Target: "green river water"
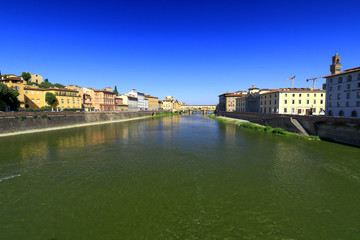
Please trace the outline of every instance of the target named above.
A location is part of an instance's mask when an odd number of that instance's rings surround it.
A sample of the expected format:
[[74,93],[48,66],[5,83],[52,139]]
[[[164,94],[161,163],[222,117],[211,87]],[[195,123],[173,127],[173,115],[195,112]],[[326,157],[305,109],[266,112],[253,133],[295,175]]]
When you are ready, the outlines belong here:
[[309,141],[295,138],[256,132],[207,118],[201,115],[187,116],[183,115],[93,126],[0,138],[0,240],[41,239],[45,240],[155,239],[360,239],[360,149],[328,142]]

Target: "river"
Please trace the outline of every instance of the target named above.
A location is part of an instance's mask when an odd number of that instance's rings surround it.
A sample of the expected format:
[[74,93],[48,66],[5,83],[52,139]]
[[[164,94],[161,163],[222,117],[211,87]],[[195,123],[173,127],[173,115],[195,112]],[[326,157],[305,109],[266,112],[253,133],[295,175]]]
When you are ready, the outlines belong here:
[[207,118],[200,115],[182,115],[53,131],[0,138],[0,240],[39,239],[51,240],[86,239],[237,239],[360,239],[360,149],[323,141],[312,141],[257,132]]

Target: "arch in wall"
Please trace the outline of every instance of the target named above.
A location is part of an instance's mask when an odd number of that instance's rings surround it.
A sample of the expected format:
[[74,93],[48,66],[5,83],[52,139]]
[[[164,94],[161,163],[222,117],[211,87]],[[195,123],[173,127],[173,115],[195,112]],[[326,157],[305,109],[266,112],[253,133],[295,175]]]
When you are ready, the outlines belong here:
[[352,111],[351,116],[352,117],[357,117],[358,115],[356,111],[354,111],[356,110]]
[[352,76],[350,75],[347,76],[347,80],[348,82],[352,81]]
[[344,116],[344,111],[342,110],[339,111],[339,116]]

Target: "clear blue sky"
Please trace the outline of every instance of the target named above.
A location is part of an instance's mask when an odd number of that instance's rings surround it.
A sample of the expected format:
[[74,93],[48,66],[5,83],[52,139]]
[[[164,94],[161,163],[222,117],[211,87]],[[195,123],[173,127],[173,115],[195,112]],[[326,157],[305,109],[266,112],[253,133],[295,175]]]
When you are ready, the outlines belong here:
[[[341,54],[344,69],[360,66],[360,1],[326,1],[288,0],[284,1],[198,0],[171,0],[85,1],[73,0],[51,1],[33,0],[29,1],[7,0],[0,0],[1,11],[0,18],[1,35],[0,44],[0,69],[3,74],[8,73],[20,74],[24,71],[40,74],[54,83],[71,84],[99,88],[117,85],[119,92],[128,93],[132,88],[161,98],[170,95],[189,104],[215,104],[218,100],[218,95],[224,92],[247,89],[253,84],[261,88],[291,87],[291,82],[283,81],[296,74],[295,87],[307,87],[313,85],[306,83],[305,78],[328,74],[332,56],[336,50]],[[317,87],[322,86],[319,80]]]

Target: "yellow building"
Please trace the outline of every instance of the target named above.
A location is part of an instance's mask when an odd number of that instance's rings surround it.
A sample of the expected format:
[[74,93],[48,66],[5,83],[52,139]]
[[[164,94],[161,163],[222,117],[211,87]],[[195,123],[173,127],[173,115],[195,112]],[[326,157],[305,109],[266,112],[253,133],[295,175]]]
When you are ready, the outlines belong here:
[[145,98],[149,99],[148,100],[148,110],[150,111],[154,110],[155,111],[159,110],[159,102],[158,104],[159,100],[158,97],[156,97],[149,95],[145,95]]
[[25,108],[41,109],[43,107],[48,105],[45,100],[46,93],[48,92],[52,93],[56,96],[57,100],[56,108],[59,110],[70,109],[81,109],[82,104],[82,100],[80,95],[78,91],[64,88],[42,88],[31,86],[24,86],[25,98]]
[[325,90],[308,88],[298,88],[290,89],[284,88],[286,89],[279,89],[267,92],[260,94],[260,112],[263,113],[291,114],[302,115],[325,115]]
[[24,100],[24,80],[20,77],[18,77],[14,76],[16,77],[12,77],[4,78],[0,79],[0,82],[6,85],[7,87],[12,88],[18,91],[19,93],[18,100],[19,98],[20,103],[20,107],[25,107]]
[[30,77],[29,81],[34,83],[41,84],[43,81],[43,77],[41,75],[35,74],[31,74],[31,79]]
[[166,111],[175,112],[180,112],[181,108],[181,105],[179,101],[171,96],[167,96],[165,100],[162,101],[162,109]]

